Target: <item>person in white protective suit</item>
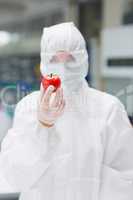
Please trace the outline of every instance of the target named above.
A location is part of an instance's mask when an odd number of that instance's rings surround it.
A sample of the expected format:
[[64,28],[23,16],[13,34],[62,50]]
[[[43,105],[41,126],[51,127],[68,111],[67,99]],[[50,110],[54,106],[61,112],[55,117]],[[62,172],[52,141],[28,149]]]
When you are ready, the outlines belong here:
[[88,68],[88,58],[84,40],[81,34],[72,22],[68,23],[64,23],[44,28],[41,44],[41,71],[42,75],[51,73],[55,73],[59,75],[62,81],[62,88],[58,89],[53,95],[54,86],[50,86],[45,92],[41,85],[41,90],[32,93],[21,100],[18,104],[16,109],[13,127],[8,133],[2,144],[2,149],[0,157],[0,166],[1,188],[14,192],[21,192],[20,200],[117,200],[133,200],[133,130],[129,122],[126,111],[118,99],[108,94],[96,90],[89,87],[85,80]]

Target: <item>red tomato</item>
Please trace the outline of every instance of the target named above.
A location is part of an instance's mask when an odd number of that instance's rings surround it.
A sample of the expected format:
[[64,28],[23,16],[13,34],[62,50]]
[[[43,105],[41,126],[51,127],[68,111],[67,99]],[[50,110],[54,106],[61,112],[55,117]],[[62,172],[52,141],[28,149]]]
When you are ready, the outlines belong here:
[[52,85],[56,88],[55,89],[54,93],[57,89],[58,88],[61,86],[61,81],[58,75],[50,74],[51,75],[47,75],[42,78],[42,84],[45,90],[51,85]]

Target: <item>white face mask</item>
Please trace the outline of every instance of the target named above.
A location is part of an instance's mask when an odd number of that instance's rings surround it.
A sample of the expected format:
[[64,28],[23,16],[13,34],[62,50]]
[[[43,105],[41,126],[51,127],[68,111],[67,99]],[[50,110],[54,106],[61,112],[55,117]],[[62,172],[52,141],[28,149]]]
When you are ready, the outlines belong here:
[[52,74],[56,75],[55,74],[59,76],[63,82],[64,78],[64,73],[65,75],[64,70],[64,62],[63,64],[61,63],[56,63],[52,64],[54,63],[50,63],[48,64],[46,65],[48,66],[44,66],[41,71],[44,77],[44,75]]

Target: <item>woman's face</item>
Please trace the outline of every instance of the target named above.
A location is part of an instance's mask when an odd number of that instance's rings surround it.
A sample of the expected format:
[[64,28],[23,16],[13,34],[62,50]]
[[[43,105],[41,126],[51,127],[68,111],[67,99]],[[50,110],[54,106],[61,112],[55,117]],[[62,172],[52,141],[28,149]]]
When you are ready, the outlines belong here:
[[64,62],[69,62],[74,61],[74,59],[72,55],[68,52],[64,51],[61,51],[57,52],[53,57],[52,56],[51,63],[57,62],[55,63]]

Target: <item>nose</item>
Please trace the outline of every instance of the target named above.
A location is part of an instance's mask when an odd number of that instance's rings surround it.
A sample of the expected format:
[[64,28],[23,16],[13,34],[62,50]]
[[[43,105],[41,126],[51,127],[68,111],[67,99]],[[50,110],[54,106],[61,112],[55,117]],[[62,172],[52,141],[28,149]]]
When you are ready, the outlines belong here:
[[57,57],[59,62],[67,61],[69,57],[69,54],[66,52],[58,52]]

